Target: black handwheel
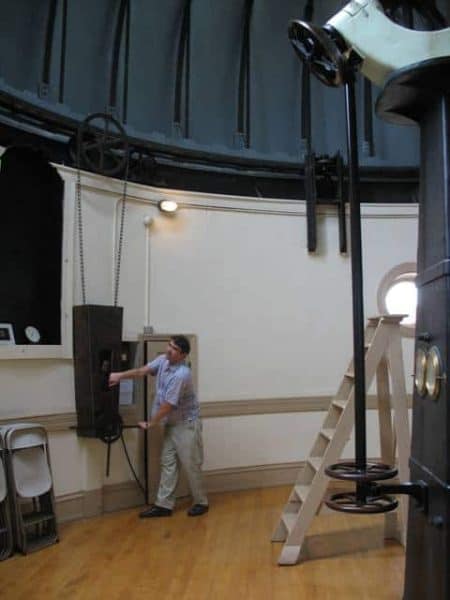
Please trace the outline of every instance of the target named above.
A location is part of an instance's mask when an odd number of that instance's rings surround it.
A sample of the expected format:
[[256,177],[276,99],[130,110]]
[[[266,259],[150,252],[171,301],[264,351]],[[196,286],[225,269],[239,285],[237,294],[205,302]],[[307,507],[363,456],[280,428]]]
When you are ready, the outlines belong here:
[[100,418],[98,418],[97,433],[97,437],[107,444],[113,443],[121,437],[123,429],[123,421],[121,415],[119,414],[114,415],[110,414],[105,414]]
[[106,113],[93,113],[84,120],[79,127],[77,139],[77,160],[81,159],[83,163],[91,170],[104,175],[111,176],[123,172],[128,160],[128,141],[126,133],[124,129],[120,123],[110,115]]
[[298,20],[295,20],[290,22],[289,31],[289,38],[296,52],[299,56],[309,67],[312,73],[318,77],[323,83],[329,86],[336,87],[342,85],[345,81],[346,63],[341,53],[336,44],[324,30],[310,23]]
[[332,495],[325,503],[328,507],[336,511],[352,513],[363,513],[363,514],[388,512],[394,510],[398,507],[398,501],[393,497],[386,495],[377,495],[373,496],[367,495],[364,499],[360,499],[356,492],[344,492]]
[[358,467],[355,462],[344,462],[328,466],[325,470],[326,474],[331,477],[337,479],[365,482],[389,479],[397,475],[397,469],[381,463],[366,463],[363,468]]

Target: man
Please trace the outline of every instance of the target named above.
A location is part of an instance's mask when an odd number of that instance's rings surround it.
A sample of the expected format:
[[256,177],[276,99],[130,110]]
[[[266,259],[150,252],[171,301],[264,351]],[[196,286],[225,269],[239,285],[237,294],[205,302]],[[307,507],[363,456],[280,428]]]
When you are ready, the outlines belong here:
[[185,364],[185,359],[190,351],[190,342],[185,336],[178,335],[171,338],[168,344],[165,355],[158,356],[155,360],[142,367],[121,372],[111,372],[109,379],[110,387],[116,385],[123,379],[132,379],[151,375],[156,376],[156,393],[152,408],[150,421],[138,423],[141,428],[146,429],[156,426],[160,423],[164,425],[164,432],[161,456],[161,476],[155,504],[140,514],[141,518],[171,516],[175,503],[175,491],[179,474],[178,460],[185,469],[194,503],[187,512],[188,516],[200,516],[208,511],[208,500],[203,488],[201,469],[203,458],[202,426],[199,414],[199,404],[194,390],[191,371]]

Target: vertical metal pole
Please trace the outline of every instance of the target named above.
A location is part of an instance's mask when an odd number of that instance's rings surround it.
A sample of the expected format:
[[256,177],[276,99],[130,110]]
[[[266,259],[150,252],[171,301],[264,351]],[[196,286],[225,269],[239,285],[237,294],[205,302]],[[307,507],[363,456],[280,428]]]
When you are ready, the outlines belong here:
[[338,208],[339,241],[340,253],[345,254],[347,253],[347,241],[346,218],[346,210],[344,192],[344,168],[342,156],[339,151],[336,157],[337,192]]
[[355,417],[355,461],[357,469],[366,470],[366,410],[364,328],[363,293],[362,258],[361,226],[359,188],[358,159],[356,109],[354,77],[352,73],[345,86],[347,134],[347,144],[349,171],[349,191],[351,243],[352,295],[353,317],[354,374],[355,378],[355,399],[354,403]]
[[[144,431],[144,477],[145,501],[148,505],[149,501],[149,491],[148,468],[148,431],[146,428]],[[148,421],[148,385],[147,380],[148,379],[144,378],[144,388],[143,392],[144,410],[144,421]],[[147,343],[144,338],[143,343],[143,350],[144,364],[148,363]]]
[[364,78],[364,141],[363,148],[367,156],[373,157],[375,153],[374,140],[373,125],[372,110],[373,112],[372,103],[372,83],[368,79]]

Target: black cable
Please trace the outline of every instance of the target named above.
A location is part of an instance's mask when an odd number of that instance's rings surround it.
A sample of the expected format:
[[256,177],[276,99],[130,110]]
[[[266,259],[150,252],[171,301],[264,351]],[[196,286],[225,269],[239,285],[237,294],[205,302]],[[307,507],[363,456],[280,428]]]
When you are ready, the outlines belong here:
[[373,157],[375,154],[374,136],[373,125],[373,119],[372,112],[373,114],[372,101],[372,83],[366,78],[364,78],[364,91],[363,89],[364,97],[364,150],[367,156]]
[[120,436],[127,461],[136,482],[144,495],[145,500],[146,498],[146,491],[144,487],[141,483],[132,465],[128,452],[123,435],[123,431],[122,431]]
[[107,442],[107,450],[106,469],[106,477],[109,477],[110,470],[110,466],[111,446],[111,442],[109,439]]

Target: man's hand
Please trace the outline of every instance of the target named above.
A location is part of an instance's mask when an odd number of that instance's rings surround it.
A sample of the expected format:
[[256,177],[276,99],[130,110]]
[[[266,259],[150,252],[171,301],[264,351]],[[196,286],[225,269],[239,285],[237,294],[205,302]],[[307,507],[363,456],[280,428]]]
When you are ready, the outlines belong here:
[[138,422],[138,426],[142,429],[146,430],[153,426],[154,424],[150,421],[140,421],[142,422]]
[[111,372],[109,376],[109,382],[108,380],[109,386],[109,387],[113,387],[119,384],[119,383],[121,379],[120,375],[122,375],[118,372]]

